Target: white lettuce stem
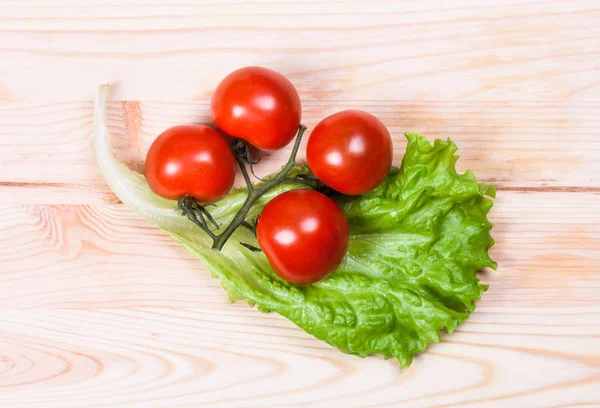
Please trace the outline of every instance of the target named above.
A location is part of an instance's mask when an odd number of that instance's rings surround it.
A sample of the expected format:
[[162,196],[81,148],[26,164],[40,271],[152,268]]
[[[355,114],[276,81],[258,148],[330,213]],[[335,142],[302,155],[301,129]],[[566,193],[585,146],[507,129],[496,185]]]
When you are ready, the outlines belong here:
[[116,196],[124,203],[150,222],[161,227],[176,231],[183,231],[192,229],[193,225],[177,212],[177,202],[165,199],[155,194],[149,187],[144,177],[126,167],[117,160],[110,144],[110,136],[108,131],[107,112],[107,103],[110,85],[103,84],[98,86],[95,104],[94,119],[94,145],[98,163],[106,181]]

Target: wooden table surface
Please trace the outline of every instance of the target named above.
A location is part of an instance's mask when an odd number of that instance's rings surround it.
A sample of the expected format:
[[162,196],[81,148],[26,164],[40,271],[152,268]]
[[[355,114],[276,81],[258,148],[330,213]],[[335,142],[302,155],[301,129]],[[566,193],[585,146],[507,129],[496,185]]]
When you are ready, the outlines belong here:
[[[600,407],[600,1],[592,0],[322,1],[177,0],[172,4],[155,0],[0,1],[0,407],[112,408],[397,407]],[[360,108],[378,115],[393,133],[397,164],[405,148],[403,131],[419,131],[432,138],[451,138],[461,147],[460,169],[471,168],[480,180],[496,185],[499,193],[491,214],[498,271],[483,271],[482,279],[491,285],[468,322],[401,371],[393,361],[374,357],[363,359],[343,354],[308,335],[280,316],[262,314],[244,304],[227,304],[225,294],[200,261],[118,202],[102,178],[92,150],[93,96],[98,82],[115,83],[109,110],[110,128],[119,157],[135,169],[141,166],[147,148],[159,132],[176,123],[209,121],[208,99],[219,80],[232,69],[251,64],[271,67],[288,76],[301,92],[305,124],[311,129],[321,117],[346,108]],[[260,171],[266,174],[280,165],[286,151],[265,158]]]

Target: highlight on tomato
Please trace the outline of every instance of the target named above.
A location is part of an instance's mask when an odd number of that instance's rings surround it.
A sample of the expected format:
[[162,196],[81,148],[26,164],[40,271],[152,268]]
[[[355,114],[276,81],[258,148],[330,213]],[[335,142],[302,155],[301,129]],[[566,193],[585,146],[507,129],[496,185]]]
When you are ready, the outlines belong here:
[[152,144],[147,154],[145,165],[145,176],[151,189],[158,195],[168,199],[176,200],[186,195],[194,196],[200,202],[211,203],[220,199],[228,193],[234,182],[236,170],[236,161],[228,143],[220,133],[209,127],[201,125],[178,125],[168,129],[158,136]]
[[360,195],[372,190],[378,186],[386,177],[391,168],[393,151],[390,133],[382,122],[374,116],[366,112],[358,110],[346,110],[327,117],[318,123],[310,135],[307,147],[307,163],[314,175],[331,188],[346,195]]
[[229,135],[246,140],[252,145],[260,149],[269,151],[279,149],[287,145],[297,133],[302,114],[300,98],[294,85],[284,76],[274,71],[261,67],[251,66],[236,70],[225,77],[218,85],[212,97],[211,104],[212,119],[217,127]]
[[303,189],[289,191],[277,196],[268,203],[261,212],[256,228],[258,242],[272,267],[279,276],[290,282],[298,284],[307,284],[314,283],[330,275],[341,263],[347,251],[349,240],[349,224],[343,211],[332,199],[316,191]]

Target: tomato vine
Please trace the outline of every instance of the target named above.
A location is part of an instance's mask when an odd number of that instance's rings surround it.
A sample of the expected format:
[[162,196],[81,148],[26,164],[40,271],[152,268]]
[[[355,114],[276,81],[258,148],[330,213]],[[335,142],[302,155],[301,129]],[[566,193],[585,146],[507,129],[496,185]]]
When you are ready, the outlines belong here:
[[[289,158],[283,168],[272,178],[266,181],[258,187],[253,185],[246,165],[249,165],[253,174],[252,165],[258,163],[253,160],[247,142],[241,139],[237,139],[232,142],[232,150],[247,186],[248,194],[243,205],[226,228],[218,235],[214,231],[220,228],[206,207],[216,204],[201,205],[193,196],[187,195],[182,197],[178,202],[178,207],[182,214],[205,232],[213,240],[212,249],[221,250],[225,244],[238,227],[244,226],[253,230],[254,226],[246,221],[247,214],[256,201],[267,192],[281,183],[287,181],[293,181],[305,184],[309,186],[317,186],[318,180],[311,180],[307,178],[291,178],[287,176],[295,165],[295,161],[302,139],[303,135],[307,128],[301,124],[298,128],[296,139]],[[248,244],[243,244],[247,249],[260,250]]]

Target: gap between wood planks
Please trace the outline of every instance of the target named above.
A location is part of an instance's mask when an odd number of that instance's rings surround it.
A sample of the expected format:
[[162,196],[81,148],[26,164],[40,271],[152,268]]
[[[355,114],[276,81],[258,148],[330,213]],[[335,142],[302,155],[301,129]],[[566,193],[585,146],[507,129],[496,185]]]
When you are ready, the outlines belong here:
[[524,187],[498,186],[491,183],[497,191],[504,191],[527,192],[558,192],[562,193],[566,192],[581,193],[600,193],[600,187],[586,186],[555,186],[533,187]]

